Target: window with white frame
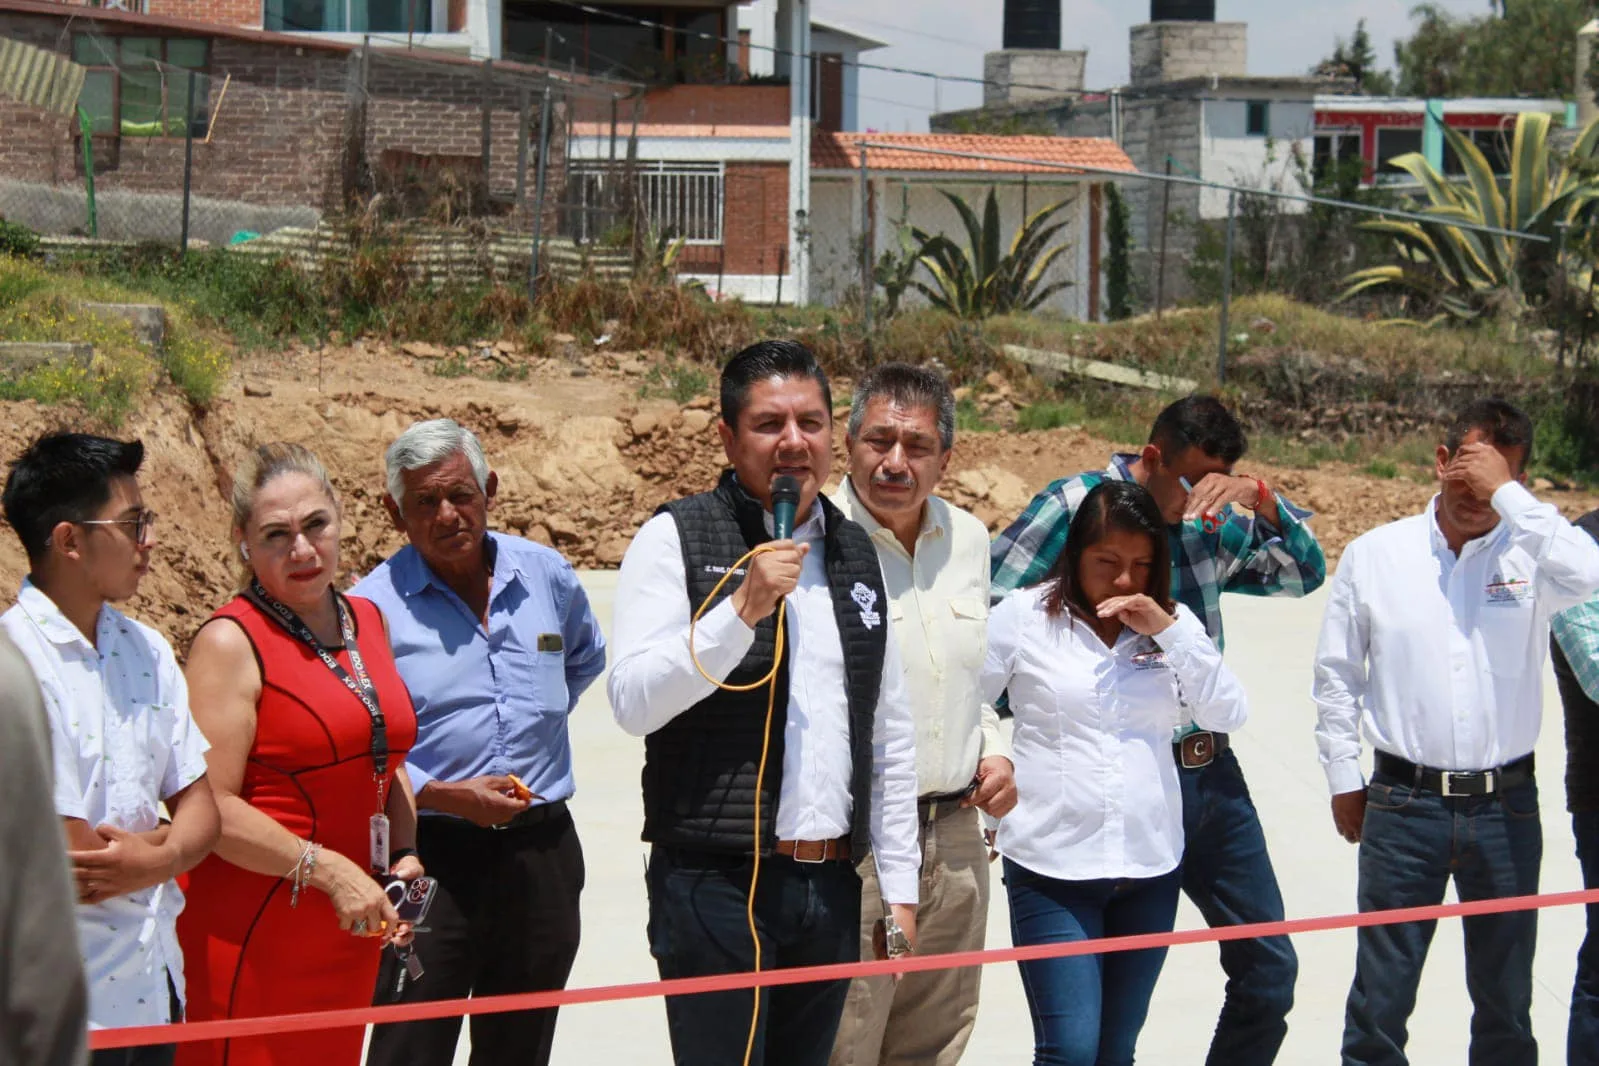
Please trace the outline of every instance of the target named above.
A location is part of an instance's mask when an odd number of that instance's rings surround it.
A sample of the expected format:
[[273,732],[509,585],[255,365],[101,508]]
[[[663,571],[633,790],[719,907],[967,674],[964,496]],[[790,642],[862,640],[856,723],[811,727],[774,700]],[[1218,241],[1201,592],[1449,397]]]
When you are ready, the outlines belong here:
[[[675,239],[681,236],[691,245],[720,245],[723,241],[725,163],[650,161],[637,163],[634,168],[635,190],[639,211],[649,232]],[[572,163],[569,171],[567,201],[563,213],[563,234],[581,242],[602,240],[619,219],[611,218],[621,198],[613,183],[624,179],[626,165],[600,162]]]

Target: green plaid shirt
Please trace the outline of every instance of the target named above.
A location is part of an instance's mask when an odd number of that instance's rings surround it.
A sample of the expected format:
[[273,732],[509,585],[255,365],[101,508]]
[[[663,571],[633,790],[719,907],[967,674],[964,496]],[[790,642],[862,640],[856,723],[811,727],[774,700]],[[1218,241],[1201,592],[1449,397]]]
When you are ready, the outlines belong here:
[[[1219,599],[1223,591],[1259,596],[1302,596],[1322,585],[1327,574],[1324,553],[1306,522],[1311,513],[1295,507],[1279,494],[1275,497],[1284,523],[1282,529],[1228,506],[1222,512],[1223,521],[1215,533],[1205,533],[1199,520],[1169,526],[1172,563],[1172,596],[1199,616],[1218,648],[1225,646]],[[1104,472],[1089,472],[1053,482],[1034,498],[1018,519],[996,538],[991,548],[992,596],[996,602],[1015,589],[1039,583],[1063,551],[1071,518],[1090,490],[1105,480],[1133,481],[1130,466],[1138,456],[1118,453]]]

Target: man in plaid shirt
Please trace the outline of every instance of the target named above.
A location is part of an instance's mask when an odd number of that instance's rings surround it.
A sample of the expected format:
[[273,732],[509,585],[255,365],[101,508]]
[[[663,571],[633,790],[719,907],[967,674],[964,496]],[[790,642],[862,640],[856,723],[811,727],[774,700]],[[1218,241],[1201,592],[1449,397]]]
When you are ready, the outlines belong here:
[[[1556,615],[1552,621],[1552,662],[1564,709],[1567,755],[1566,792],[1584,885],[1587,889],[1599,888],[1599,596]],[[1587,932],[1579,951],[1568,1025],[1567,1066],[1599,1066],[1599,904],[1586,906]],[[1599,511],[1592,511],[1577,520],[1575,524],[1599,541]]]
[[[1040,582],[1062,552],[1073,513],[1089,491],[1103,480],[1134,480],[1149,489],[1169,522],[1174,598],[1188,606],[1203,622],[1219,648],[1224,644],[1220,597],[1223,590],[1257,596],[1304,596],[1324,583],[1327,568],[1321,548],[1305,521],[1310,513],[1295,507],[1259,478],[1232,473],[1248,442],[1235,417],[1214,397],[1192,395],[1169,406],[1155,420],[1149,442],[1138,454],[1115,454],[1106,470],[1055,481],[1042,491],[992,545],[992,593],[996,601],[1012,590]],[[1283,920],[1285,911],[1258,817],[1227,735],[1200,731],[1190,725],[1173,742],[1183,790],[1185,823],[1184,890],[1212,927]],[[1273,1062],[1286,1034],[1298,963],[1288,938],[1278,937],[1222,942],[1221,963],[1228,977],[1226,997],[1207,1061],[1210,1066],[1248,1066]]]

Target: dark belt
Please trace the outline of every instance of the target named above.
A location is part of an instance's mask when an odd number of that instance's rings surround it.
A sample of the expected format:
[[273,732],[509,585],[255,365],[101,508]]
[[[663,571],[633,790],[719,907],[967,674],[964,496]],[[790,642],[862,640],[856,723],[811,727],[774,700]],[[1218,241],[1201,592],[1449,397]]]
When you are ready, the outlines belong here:
[[1179,740],[1173,742],[1174,754],[1181,767],[1192,769],[1207,766],[1218,756],[1230,748],[1230,739],[1227,733],[1200,731],[1185,735]]
[[1531,782],[1534,775],[1534,756],[1530,754],[1496,768],[1479,771],[1447,771],[1418,765],[1400,757],[1377,750],[1374,762],[1375,772],[1409,784],[1414,788],[1435,793],[1445,797],[1473,797],[1488,796]]
[[500,831],[538,827],[568,814],[566,800],[558,800],[526,808],[506,822],[489,827],[482,827],[465,819],[444,815],[423,814],[429,826],[449,825],[474,829],[487,829],[493,831]]
[[961,803],[975,791],[975,781],[974,785],[960,791],[922,796],[918,800],[918,818],[921,825],[929,825],[962,809]]
[[849,861],[851,857],[850,839],[847,835],[832,839],[815,841],[801,840],[778,840],[774,849],[778,854],[789,857],[799,863],[820,863],[828,861]]

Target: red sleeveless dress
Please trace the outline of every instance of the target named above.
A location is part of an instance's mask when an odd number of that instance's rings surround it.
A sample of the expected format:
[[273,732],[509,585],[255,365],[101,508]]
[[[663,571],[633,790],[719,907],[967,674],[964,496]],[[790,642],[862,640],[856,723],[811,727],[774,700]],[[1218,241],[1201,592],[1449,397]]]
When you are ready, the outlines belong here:
[[[328,897],[315,889],[302,890],[297,908],[290,909],[291,881],[252,873],[212,855],[192,871],[178,928],[187,976],[187,1018],[190,1022],[370,1006],[381,955],[381,941],[342,933]],[[369,819],[378,811],[369,714],[360,700],[304,645],[240,596],[213,615],[240,625],[252,643],[263,677],[254,739],[239,796],[296,834],[365,866],[369,850]],[[177,1062],[183,1066],[357,1066],[362,1053],[363,1027],[179,1044]],[[386,721],[389,756],[386,794],[416,737],[416,720],[410,696],[396,669],[377,606],[351,596],[357,643]],[[350,671],[349,655],[341,649],[335,658]]]

